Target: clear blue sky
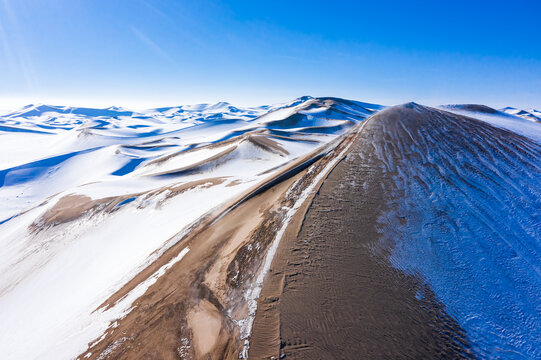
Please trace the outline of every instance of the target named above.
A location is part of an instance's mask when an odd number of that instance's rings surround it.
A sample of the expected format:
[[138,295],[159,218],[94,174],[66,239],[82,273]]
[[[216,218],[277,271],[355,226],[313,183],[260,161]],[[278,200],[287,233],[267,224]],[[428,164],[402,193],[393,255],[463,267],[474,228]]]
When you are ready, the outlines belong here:
[[491,106],[541,107],[541,0],[475,1],[387,1],[383,0],[361,1],[313,1],[113,0],[0,0],[0,107],[10,107],[39,102],[57,104],[100,106],[118,105],[135,107],[225,101],[241,105],[254,105],[284,101],[303,95],[342,97],[387,104],[415,101],[431,105],[443,103],[484,103]]

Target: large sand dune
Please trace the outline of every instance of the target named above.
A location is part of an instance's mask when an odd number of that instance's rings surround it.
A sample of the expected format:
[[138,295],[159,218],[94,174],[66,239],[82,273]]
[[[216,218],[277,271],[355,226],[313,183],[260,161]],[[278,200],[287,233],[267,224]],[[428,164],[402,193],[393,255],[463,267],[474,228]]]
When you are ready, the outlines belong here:
[[253,333],[251,355],[256,358],[285,355],[301,359],[365,358],[369,359],[412,358],[536,358],[540,356],[540,278],[541,198],[539,188],[541,177],[541,146],[533,140],[475,119],[408,103],[382,111],[367,120],[347,156],[330,174],[311,203],[301,225],[282,243],[263,288]]

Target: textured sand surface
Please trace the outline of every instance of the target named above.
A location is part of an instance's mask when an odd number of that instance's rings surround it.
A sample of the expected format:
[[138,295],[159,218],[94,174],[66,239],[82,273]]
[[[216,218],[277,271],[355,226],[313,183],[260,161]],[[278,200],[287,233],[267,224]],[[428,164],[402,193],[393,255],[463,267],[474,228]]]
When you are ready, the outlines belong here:
[[383,227],[378,220],[386,206],[388,190],[392,187],[392,179],[383,177],[383,165],[371,143],[382,140],[385,123],[377,119],[369,119],[348,155],[331,173],[322,185],[309,207],[298,233],[293,229],[280,248],[262,292],[260,310],[256,316],[250,358],[266,358],[284,356],[297,359],[353,359],[357,358],[376,359],[403,358],[460,358],[469,356],[468,341],[463,331],[453,319],[445,313],[444,306],[437,301],[429,287],[419,279],[393,268],[388,259],[392,245],[379,243]]
[[304,218],[299,219],[281,245],[263,289],[251,343],[251,358],[285,357],[298,359],[480,358],[538,358],[541,330],[539,292],[540,288],[539,267],[540,212],[541,146],[531,139],[475,119],[410,103],[384,110],[367,120],[348,156],[333,170],[314,197]]
[[275,239],[277,230],[285,223],[287,212],[306,188],[312,184],[319,173],[328,171],[327,167],[352,141],[354,135],[349,135],[329,146],[329,151],[317,151],[293,163],[273,178],[205,218],[184,238],[149,267],[140,273],[102,306],[107,308],[121,299],[140,283],[173,258],[183,249],[189,248],[189,252],[163,275],[134,303],[131,312],[111,326],[100,339],[90,345],[80,358],[100,359],[149,358],[165,359],[190,358],[221,359],[225,358],[238,359],[245,346],[243,336],[250,317],[248,295],[255,290],[257,276],[260,272],[269,247]]

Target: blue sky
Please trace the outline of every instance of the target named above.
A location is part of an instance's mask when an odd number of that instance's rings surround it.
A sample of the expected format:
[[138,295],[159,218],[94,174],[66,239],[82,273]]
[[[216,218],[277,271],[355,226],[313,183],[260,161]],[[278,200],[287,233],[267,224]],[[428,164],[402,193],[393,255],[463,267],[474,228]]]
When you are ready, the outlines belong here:
[[541,107],[541,1],[348,1],[274,1],[70,0],[0,0],[0,107],[15,107],[35,102],[88,106],[120,105],[138,108],[193,103],[227,101],[240,105],[253,105],[286,101],[303,95],[334,96],[387,104],[415,101],[430,105],[446,103],[482,103],[492,106]]

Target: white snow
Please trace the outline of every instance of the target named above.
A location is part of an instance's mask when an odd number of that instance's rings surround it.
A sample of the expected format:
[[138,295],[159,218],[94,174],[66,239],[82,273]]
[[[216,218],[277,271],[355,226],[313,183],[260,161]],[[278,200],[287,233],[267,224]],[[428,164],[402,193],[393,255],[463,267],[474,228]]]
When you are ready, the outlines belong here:
[[511,112],[507,113],[499,112],[493,114],[480,112],[470,111],[452,107],[443,106],[441,109],[457,114],[471,117],[488,123],[497,127],[512,131],[523,136],[525,136],[541,143],[541,122],[534,122],[530,120],[527,120],[522,117],[516,116]]
[[[353,121],[348,122],[325,107],[304,112],[303,108],[314,105],[317,99],[301,98],[290,103],[252,108],[238,108],[226,103],[211,105],[181,106],[137,112],[121,108],[95,109],[34,105],[0,117],[0,189],[0,353],[7,359],[69,359],[85,351],[88,343],[97,340],[107,328],[126,313],[134,300],[174,263],[162,268],[108,311],[96,311],[97,307],[184,236],[191,226],[203,216],[276,174],[286,164],[327,144],[370,113],[354,103],[343,109]],[[63,224],[46,224],[40,218],[66,195],[79,195],[105,203]],[[248,133],[266,138],[282,147],[285,151],[266,149],[241,136]],[[276,133],[271,123],[297,113],[301,116],[294,127],[280,126]],[[124,199],[112,212],[104,211],[106,204],[120,196]],[[177,194],[174,189],[189,183],[196,184]],[[168,175],[163,173],[187,168],[192,170]],[[338,123],[344,127],[324,128]]]

